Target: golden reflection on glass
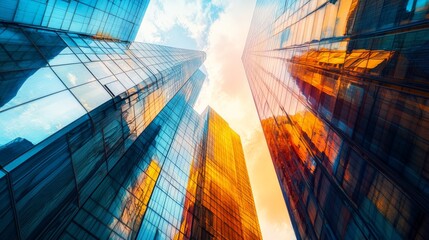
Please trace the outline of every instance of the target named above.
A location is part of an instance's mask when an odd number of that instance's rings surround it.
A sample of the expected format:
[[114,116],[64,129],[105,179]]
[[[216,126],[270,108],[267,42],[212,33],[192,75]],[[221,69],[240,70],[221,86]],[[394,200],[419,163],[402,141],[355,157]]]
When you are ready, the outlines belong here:
[[229,239],[237,239],[242,230],[239,208],[238,191],[236,184],[236,172],[235,161],[230,134],[232,130],[228,127],[226,122],[217,115],[216,116],[211,110],[208,114],[208,134],[207,145],[208,145],[205,157],[203,193],[205,193],[202,197],[202,204],[204,219],[204,224],[208,229],[212,229],[212,234],[222,236]]
[[[348,20],[350,19],[350,15],[353,11],[354,13],[354,8],[356,7],[357,1],[355,0],[341,0],[339,4],[336,21],[334,35],[337,36],[341,36],[345,35],[347,27]],[[352,2],[354,2],[354,4],[352,7]]]
[[144,124],[147,125],[153,120],[162,109],[165,105],[167,101],[165,94],[162,94],[162,90],[158,89],[147,96],[144,101],[143,107],[144,111],[142,115]]
[[[148,203],[151,195],[154,189],[156,181],[160,173],[161,168],[157,160],[153,159],[147,167],[145,171],[143,172],[139,169],[135,171],[140,173],[136,180],[129,183],[127,189],[122,197],[117,196],[121,202],[121,206],[118,208],[123,210],[119,215],[119,219],[123,224],[118,224],[118,221],[114,221],[110,224],[110,228],[121,232],[123,236],[128,236],[131,234],[137,234],[144,214],[147,208]],[[132,225],[134,229],[129,229],[126,225]]]
[[393,51],[377,50],[355,49],[349,53],[345,50],[335,50],[322,49],[318,50],[310,50],[302,54],[293,56],[292,61],[296,63],[302,63],[307,66],[303,69],[296,66],[292,67],[290,72],[295,74],[300,80],[308,81],[311,82],[312,78],[307,76],[312,73],[305,69],[306,68],[313,67],[335,68],[339,69],[343,67],[346,69],[351,71],[362,72],[368,71],[373,74],[380,74],[383,69],[392,57],[394,53]]
[[269,118],[261,120],[261,123],[265,136],[279,180],[280,184],[287,195],[289,200],[289,211],[295,220],[304,222],[305,220],[300,214],[298,210],[300,198],[296,190],[294,179],[299,179],[301,169],[302,165],[297,165],[297,162],[293,159],[297,157],[291,143],[291,134],[287,131],[286,126],[291,124],[286,116],[279,116],[275,118]]
[[428,91],[428,29],[427,25],[429,1],[413,0],[409,1],[311,0],[268,4],[264,1],[257,3],[242,59],[264,132],[281,186],[285,192],[286,200],[295,231],[302,239],[377,239],[424,238],[429,235],[427,202],[429,185],[425,162],[429,138],[427,133]]
[[[194,198],[187,196],[181,228],[186,236],[177,236],[176,239],[182,239],[187,236],[191,230],[191,236],[198,239],[261,239],[261,235],[246,167],[241,142],[239,137],[229,126],[227,122],[211,109],[206,110],[207,118],[205,132],[206,138],[197,164],[191,172],[191,180],[187,191],[189,196],[192,196],[195,192],[195,203],[192,202]],[[190,220],[192,211],[195,217],[192,222]]]

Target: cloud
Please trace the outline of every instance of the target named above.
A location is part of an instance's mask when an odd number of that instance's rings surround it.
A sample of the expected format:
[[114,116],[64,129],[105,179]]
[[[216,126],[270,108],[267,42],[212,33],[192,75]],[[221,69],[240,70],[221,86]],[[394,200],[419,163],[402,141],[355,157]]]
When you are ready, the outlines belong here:
[[263,236],[264,239],[269,240],[288,240],[295,239],[295,236],[292,227],[288,223],[284,222],[270,223],[269,218],[263,214],[259,214],[261,228],[264,229]]
[[157,43],[170,43],[178,40],[176,39],[171,39],[166,33],[176,28],[186,32],[187,36],[195,41],[198,47],[202,49],[206,45],[207,39],[207,33],[212,22],[216,20],[218,13],[222,12],[223,8],[227,1],[216,1],[212,2],[204,0],[197,1],[189,0],[171,1],[167,2],[160,0],[155,0],[150,3],[136,39],[138,41]]

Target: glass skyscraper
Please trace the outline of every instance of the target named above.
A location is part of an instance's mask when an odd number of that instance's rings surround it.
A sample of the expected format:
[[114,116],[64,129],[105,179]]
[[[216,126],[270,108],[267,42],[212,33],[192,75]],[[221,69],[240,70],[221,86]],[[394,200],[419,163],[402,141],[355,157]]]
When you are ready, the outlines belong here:
[[429,66],[429,2],[424,0],[305,0],[295,1],[277,0],[273,1],[259,0],[256,6],[242,59],[272,158],[294,229],[298,239],[429,239]]
[[[174,239],[229,238],[245,239],[261,237],[239,137],[230,129],[225,121],[210,108],[201,116],[192,109],[206,76],[199,69],[205,59],[205,53],[150,44],[132,42],[149,1],[62,1],[12,1],[0,2],[0,239]],[[235,176],[223,175],[226,169]],[[209,130],[211,126],[217,126],[215,131]]]
[[36,27],[55,29],[65,31],[71,33],[77,33],[101,38],[116,39],[128,41],[134,40],[150,0],[122,0],[118,1],[110,0],[13,0],[2,0],[0,3],[0,21],[11,22],[18,24]]
[[197,186],[192,188],[195,193],[195,203],[193,209],[195,215],[192,228],[192,239],[262,239],[255,208],[240,138],[238,134],[233,131],[222,117],[209,107],[202,115],[204,120],[202,129],[203,139],[200,152],[198,155],[198,164],[196,169],[200,171],[195,175]]

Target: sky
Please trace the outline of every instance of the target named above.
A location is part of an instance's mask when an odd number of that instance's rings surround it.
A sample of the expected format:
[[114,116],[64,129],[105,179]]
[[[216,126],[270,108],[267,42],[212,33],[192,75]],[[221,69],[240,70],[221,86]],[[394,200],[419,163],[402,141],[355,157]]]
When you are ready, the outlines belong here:
[[179,0],[171,1],[153,0],[150,3],[136,39],[138,41],[153,43],[181,48],[203,50],[208,54],[203,69],[208,78],[204,85],[196,106],[197,111],[202,112],[208,104],[224,118],[241,137],[258,216],[263,238],[267,240],[295,239],[295,237],[265,140],[253,100],[243,67],[241,59],[256,0]]

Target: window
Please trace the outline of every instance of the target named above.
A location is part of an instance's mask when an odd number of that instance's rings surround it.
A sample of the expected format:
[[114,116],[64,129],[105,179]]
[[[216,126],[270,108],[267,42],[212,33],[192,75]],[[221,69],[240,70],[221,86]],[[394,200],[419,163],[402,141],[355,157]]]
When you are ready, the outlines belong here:
[[55,72],[68,88],[80,85],[86,83],[90,82],[95,81],[95,80],[94,76],[90,73],[84,65],[79,63],[80,64],[73,64],[62,66],[57,66],[52,68]]

